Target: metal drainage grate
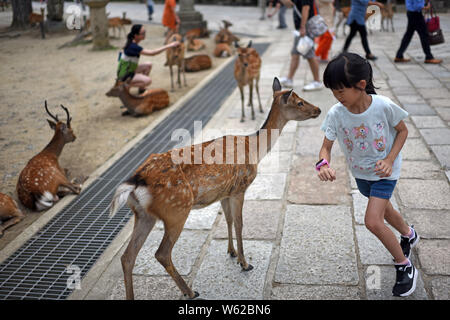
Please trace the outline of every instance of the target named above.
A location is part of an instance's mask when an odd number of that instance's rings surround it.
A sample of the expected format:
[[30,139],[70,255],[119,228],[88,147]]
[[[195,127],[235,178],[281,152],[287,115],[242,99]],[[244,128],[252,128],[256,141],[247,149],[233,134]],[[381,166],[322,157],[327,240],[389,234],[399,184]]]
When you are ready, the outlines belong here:
[[[150,154],[164,152],[172,148],[177,143],[170,140],[171,132],[177,128],[184,128],[193,133],[193,122],[198,120],[206,124],[220,107],[223,102],[232,92],[236,86],[233,74],[234,63],[229,63],[220,74],[215,77],[192,98],[176,112],[172,113],[88,187],[11,256],[0,265],[0,299],[66,299],[74,289],[67,285],[69,278],[75,270],[83,278],[130,218],[132,212],[125,206],[111,220],[108,216],[108,207],[116,187],[123,181],[127,179]],[[254,45],[261,55],[267,48],[268,43]],[[70,265],[77,266],[79,270],[68,269]]]

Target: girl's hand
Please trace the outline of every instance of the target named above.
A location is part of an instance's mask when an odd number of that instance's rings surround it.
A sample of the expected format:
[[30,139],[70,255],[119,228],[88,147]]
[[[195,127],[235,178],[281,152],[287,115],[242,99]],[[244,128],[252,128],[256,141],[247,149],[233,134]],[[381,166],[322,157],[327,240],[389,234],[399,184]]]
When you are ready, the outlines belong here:
[[376,164],[376,168],[375,169],[376,175],[379,175],[381,179],[382,178],[391,176],[392,172],[393,161],[392,163],[389,159],[384,159],[382,160],[378,160]]
[[320,172],[319,170],[318,176],[321,181],[332,181],[336,180],[336,173],[334,169],[327,167],[329,166],[323,165],[325,166],[320,167]]
[[179,41],[175,41],[171,43],[170,42],[169,47],[176,47],[180,45],[180,42]]

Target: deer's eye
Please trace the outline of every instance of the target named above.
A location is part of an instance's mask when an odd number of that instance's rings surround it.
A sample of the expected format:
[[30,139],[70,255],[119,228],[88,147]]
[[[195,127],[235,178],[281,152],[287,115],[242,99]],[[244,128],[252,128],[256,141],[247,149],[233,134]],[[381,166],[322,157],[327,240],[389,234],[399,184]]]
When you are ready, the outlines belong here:
[[300,106],[303,106],[303,102],[299,102],[298,105],[298,106],[302,107]]

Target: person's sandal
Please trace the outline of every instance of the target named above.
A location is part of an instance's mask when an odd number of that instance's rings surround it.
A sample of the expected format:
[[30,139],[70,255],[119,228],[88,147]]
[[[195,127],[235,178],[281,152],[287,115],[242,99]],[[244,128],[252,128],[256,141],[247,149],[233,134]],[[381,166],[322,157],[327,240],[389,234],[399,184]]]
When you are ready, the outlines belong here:
[[397,56],[394,60],[394,62],[399,63],[404,63],[412,61],[410,60],[412,59],[404,58],[397,58]]
[[430,64],[439,64],[443,61],[440,59],[428,59],[424,61],[425,63]]
[[368,55],[366,55],[366,59],[370,60],[374,60],[373,61],[377,59],[377,57],[372,54]]

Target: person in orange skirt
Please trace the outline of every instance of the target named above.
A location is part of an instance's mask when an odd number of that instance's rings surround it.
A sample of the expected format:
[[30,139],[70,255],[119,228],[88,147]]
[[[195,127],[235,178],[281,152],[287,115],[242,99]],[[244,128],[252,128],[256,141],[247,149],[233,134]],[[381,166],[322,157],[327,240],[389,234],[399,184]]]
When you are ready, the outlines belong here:
[[166,35],[170,36],[172,34],[177,32],[178,31],[178,27],[180,23],[180,20],[178,16],[175,11],[176,7],[176,0],[165,0],[165,4],[164,9],[162,20],[162,24],[168,28],[167,32],[166,30]]
[[315,54],[319,59],[320,62],[328,63],[328,55],[331,48],[334,37],[334,32],[332,31],[334,24],[334,15],[335,11],[334,4],[334,0],[316,0],[316,3],[318,6],[319,13],[324,19],[329,28],[324,34],[317,39],[318,46],[315,52]]

